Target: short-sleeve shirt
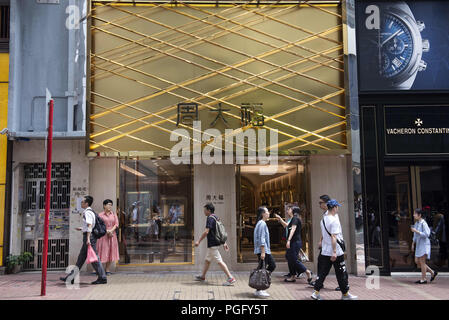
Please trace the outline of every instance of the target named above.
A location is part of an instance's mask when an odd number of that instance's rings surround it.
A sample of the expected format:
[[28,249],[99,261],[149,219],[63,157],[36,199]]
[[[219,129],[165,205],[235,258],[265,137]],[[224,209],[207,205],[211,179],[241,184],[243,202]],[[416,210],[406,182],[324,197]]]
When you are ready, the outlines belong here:
[[287,240],[289,239],[291,231],[293,225],[296,225],[296,229],[290,241],[293,242],[302,240],[301,239],[301,222],[299,218],[295,216],[290,220],[290,221],[287,227],[288,234],[287,235]]
[[[83,220],[82,231],[83,233],[87,232],[91,232],[95,225],[95,214],[90,207],[89,207],[85,209],[83,213]],[[88,227],[88,225],[91,225],[91,228]]]
[[[323,239],[322,242],[322,248],[321,255],[326,256],[332,256],[333,254],[332,243],[332,239],[329,233],[336,235],[337,239],[341,240],[343,239],[342,230],[340,222],[338,215],[332,216],[326,212],[323,216],[323,218],[320,223],[321,227],[322,235]],[[344,254],[341,248],[337,242],[336,247],[336,256],[340,256]],[[327,227],[329,234],[326,230]],[[325,229],[324,222],[326,227]]]
[[216,222],[215,218],[211,215],[207,217],[206,228],[210,229],[209,230],[209,232],[207,235],[207,240],[208,248],[218,246],[220,246],[220,243],[217,241],[216,236]]

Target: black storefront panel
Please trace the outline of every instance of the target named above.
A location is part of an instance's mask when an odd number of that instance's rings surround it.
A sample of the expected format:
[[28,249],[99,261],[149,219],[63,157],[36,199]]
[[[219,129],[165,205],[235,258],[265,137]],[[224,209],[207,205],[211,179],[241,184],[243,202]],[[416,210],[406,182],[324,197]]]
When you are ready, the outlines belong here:
[[449,154],[449,106],[384,106],[384,121],[385,155],[426,155]]

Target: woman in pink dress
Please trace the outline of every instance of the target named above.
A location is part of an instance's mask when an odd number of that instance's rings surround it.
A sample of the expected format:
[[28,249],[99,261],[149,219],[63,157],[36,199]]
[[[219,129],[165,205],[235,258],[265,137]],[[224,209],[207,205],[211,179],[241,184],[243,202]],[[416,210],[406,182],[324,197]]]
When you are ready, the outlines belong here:
[[103,203],[104,211],[99,214],[99,216],[104,222],[106,226],[107,231],[106,235],[97,240],[97,246],[98,254],[102,263],[105,263],[105,270],[107,275],[111,275],[110,268],[111,262],[119,260],[119,255],[118,242],[115,230],[118,228],[119,224],[117,215],[112,211],[113,202],[109,199],[105,199]]

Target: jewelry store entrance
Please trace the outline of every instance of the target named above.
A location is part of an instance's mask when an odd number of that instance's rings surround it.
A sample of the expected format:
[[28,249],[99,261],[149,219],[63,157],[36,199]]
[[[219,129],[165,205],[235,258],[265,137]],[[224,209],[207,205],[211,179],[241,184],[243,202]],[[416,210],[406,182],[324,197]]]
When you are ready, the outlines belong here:
[[270,210],[270,217],[267,223],[269,229],[272,255],[279,262],[285,261],[286,241],[286,231],[273,215],[278,214],[287,221],[286,209],[289,204],[301,207],[302,234],[303,250],[312,260],[312,228],[311,213],[307,201],[307,191],[306,158],[292,160],[287,160],[279,162],[279,171],[273,175],[260,175],[260,169],[264,166],[256,165],[242,165],[237,168],[237,240],[238,246],[237,259],[238,263],[250,263],[257,262],[257,257],[254,253],[253,233],[257,220],[257,207],[264,205]]

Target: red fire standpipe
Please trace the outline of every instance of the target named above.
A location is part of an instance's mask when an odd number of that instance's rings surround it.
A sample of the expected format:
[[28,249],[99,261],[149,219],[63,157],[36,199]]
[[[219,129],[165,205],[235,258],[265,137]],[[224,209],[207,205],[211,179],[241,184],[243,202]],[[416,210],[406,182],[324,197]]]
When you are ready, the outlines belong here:
[[49,122],[47,142],[47,159],[46,184],[45,207],[45,217],[44,232],[42,268],[41,295],[42,296],[46,296],[46,288],[47,268],[48,248],[49,226],[50,201],[51,189],[52,148],[53,132],[53,114],[54,100],[52,99],[49,103]]

